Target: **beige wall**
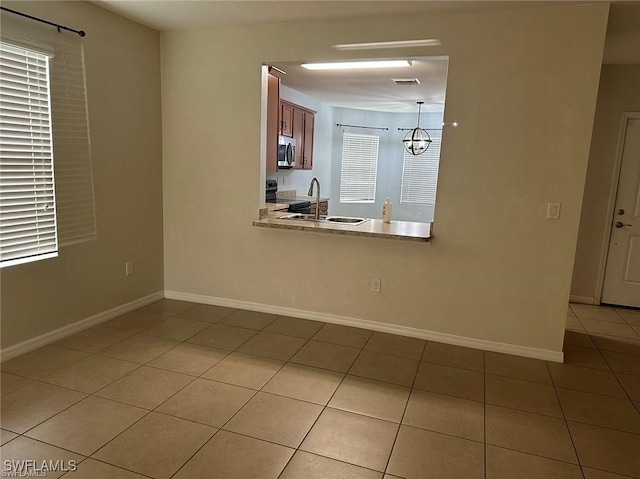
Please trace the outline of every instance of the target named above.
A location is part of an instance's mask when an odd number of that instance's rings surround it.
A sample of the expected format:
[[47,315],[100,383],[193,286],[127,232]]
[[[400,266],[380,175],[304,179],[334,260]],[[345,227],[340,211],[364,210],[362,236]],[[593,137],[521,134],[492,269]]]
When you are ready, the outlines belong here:
[[640,64],[629,64],[627,65],[603,65],[601,75],[586,181],[571,291],[572,295],[578,296],[587,301],[599,297],[602,288],[598,283],[598,277],[601,260],[607,254],[602,249],[606,228],[610,226],[608,212],[608,203],[622,117],[622,112],[640,112]]
[[[5,6],[67,25],[86,30],[85,49],[98,240],[61,248],[59,258],[1,269],[2,316],[1,320],[2,348],[10,346],[163,289],[160,66],[159,36],[157,32],[124,19],[86,2],[2,2]],[[126,260],[135,260],[135,275],[129,278],[124,275]]]
[[[165,286],[167,290],[353,317],[557,352],[561,349],[607,17],[608,5],[598,4],[406,17],[371,18],[227,29],[178,32],[162,34],[162,65]],[[331,48],[332,44],[440,37],[441,48],[385,51],[384,56],[447,54],[450,60],[445,121],[459,121],[458,129],[445,128],[441,163],[434,242],[427,244],[260,229],[250,226],[261,203],[260,114],[260,66],[262,62],[347,58]],[[544,219],[549,201],[563,203],[560,221]],[[383,294],[368,293],[368,280],[382,277]]]

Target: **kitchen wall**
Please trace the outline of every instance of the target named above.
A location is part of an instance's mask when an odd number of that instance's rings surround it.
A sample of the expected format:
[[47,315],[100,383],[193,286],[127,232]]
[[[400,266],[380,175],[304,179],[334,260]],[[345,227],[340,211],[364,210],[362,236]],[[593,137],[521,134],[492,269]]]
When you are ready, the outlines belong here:
[[281,84],[281,99],[304,107],[316,112],[314,120],[314,129],[313,166],[311,170],[280,170],[276,173],[268,173],[266,178],[278,180],[278,190],[297,190],[298,196],[306,196],[312,179],[317,176],[321,186],[321,195],[326,198],[331,190],[331,158],[333,135],[333,111],[332,107],[309,96]]
[[[397,129],[415,127],[417,113],[403,114],[334,107],[288,87],[282,85],[280,98],[315,111],[314,165],[312,170],[280,170],[276,173],[267,173],[267,179],[277,179],[279,190],[297,190],[299,196],[306,196],[312,177],[317,177],[321,185],[321,196],[330,198],[329,209],[330,214],[377,218],[381,216],[382,205],[386,197],[390,197],[394,204],[393,217],[398,220],[428,222],[433,221],[434,205],[412,205],[400,203],[400,193],[403,151],[402,140],[406,132]],[[389,130],[373,130],[351,129],[357,132],[376,134],[380,136],[378,175],[375,203],[341,204],[339,200],[342,150],[343,128],[337,127],[336,123],[355,125],[382,125]],[[442,129],[443,113],[423,113],[421,117],[421,127]],[[432,135],[440,136],[442,131],[431,131]]]
[[601,287],[598,283],[599,268],[606,257],[606,245],[603,251],[603,243],[607,228],[611,227],[610,218],[607,210],[615,160],[617,152],[619,135],[623,112],[640,112],[640,64],[608,64],[602,66],[593,133],[591,143],[575,262],[571,291],[572,296],[584,302],[592,302],[601,294]]
[[[363,126],[377,126],[389,129],[385,130],[373,130],[353,128],[341,128],[334,125],[333,145],[331,159],[332,167],[331,214],[372,218],[381,218],[382,206],[388,196],[393,204],[393,220],[431,222],[434,216],[434,205],[416,205],[400,203],[404,148],[402,141],[408,131],[399,131],[398,128],[412,128],[416,126],[417,116],[417,105],[415,114],[402,114],[342,108],[334,108],[335,123]],[[340,203],[340,185],[342,154],[343,130],[353,132],[379,136],[379,145],[375,203]],[[421,128],[429,128],[442,129],[443,113],[423,113],[421,115]],[[440,137],[442,131],[429,131],[434,136]]]
[[[4,6],[87,31],[84,42],[97,227],[97,240],[62,247],[57,258],[1,269],[1,324],[2,348],[8,347],[156,292],[163,290],[163,266],[161,146],[160,55],[159,33],[108,12],[88,2],[43,2],[2,1]],[[125,277],[125,261],[135,261],[135,276]]]
[[[561,351],[609,5],[600,3],[400,17],[374,17],[220,29],[162,33],[162,61],[165,287],[169,296],[195,298],[212,302],[243,301],[254,307],[277,307],[362,319],[421,330],[448,341],[466,339],[483,347],[508,343],[517,354],[548,354],[558,360]],[[429,244],[273,230],[251,226],[263,201],[259,188],[265,166],[261,153],[261,64],[277,61],[312,61],[346,59],[350,54],[332,49],[333,44],[413,39],[440,38],[442,45],[429,48],[386,50],[384,56],[449,55],[445,123],[459,122],[458,128],[445,127],[438,191],[438,206],[434,240]],[[546,220],[547,202],[562,202],[561,220]],[[369,293],[369,278],[382,278],[382,294]]]

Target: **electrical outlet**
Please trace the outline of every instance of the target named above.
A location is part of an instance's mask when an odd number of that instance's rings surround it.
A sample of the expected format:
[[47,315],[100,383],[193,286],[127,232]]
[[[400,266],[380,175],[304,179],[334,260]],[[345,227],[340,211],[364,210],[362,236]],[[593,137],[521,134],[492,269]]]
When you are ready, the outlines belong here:
[[134,273],[134,263],[133,261],[129,261],[125,263],[125,272],[126,276],[132,276]]
[[551,203],[548,203],[546,219],[559,219],[560,217],[561,203],[549,202]]
[[379,278],[372,278],[370,281],[370,288],[371,292],[377,293],[381,293],[381,279]]

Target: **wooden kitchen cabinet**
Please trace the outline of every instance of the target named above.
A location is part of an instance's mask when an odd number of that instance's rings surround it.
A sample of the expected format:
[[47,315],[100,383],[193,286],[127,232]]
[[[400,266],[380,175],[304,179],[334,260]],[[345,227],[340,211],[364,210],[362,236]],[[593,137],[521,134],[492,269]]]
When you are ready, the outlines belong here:
[[278,141],[279,123],[280,117],[279,113],[280,101],[280,76],[277,69],[270,69],[268,76],[267,89],[267,113],[266,136],[266,169],[267,173],[272,173],[277,172],[278,168],[277,164],[278,160]]
[[[321,201],[320,202],[320,215],[328,215],[328,200],[323,200]],[[310,212],[311,214],[315,214],[316,209],[316,205],[314,202],[310,207]]]
[[304,133],[304,110],[297,108],[293,110],[293,137],[296,143],[295,155],[295,159],[293,168],[300,169],[303,167]]
[[302,169],[312,169],[313,165],[314,130],[315,118],[314,112],[304,111],[304,136],[302,152]]
[[280,133],[281,135],[290,137],[294,136],[293,128],[294,122],[294,109],[293,105],[286,102],[280,102]]
[[280,100],[278,109],[279,113],[279,135],[292,137],[295,141],[295,150],[294,169],[312,169],[313,163],[314,130],[315,122],[315,112],[298,105],[288,102],[284,100]]
[[314,128],[315,118],[315,112],[294,104],[291,104],[287,102],[281,101],[282,105],[289,105],[292,109],[292,135],[296,143],[294,169],[312,169],[313,163]]

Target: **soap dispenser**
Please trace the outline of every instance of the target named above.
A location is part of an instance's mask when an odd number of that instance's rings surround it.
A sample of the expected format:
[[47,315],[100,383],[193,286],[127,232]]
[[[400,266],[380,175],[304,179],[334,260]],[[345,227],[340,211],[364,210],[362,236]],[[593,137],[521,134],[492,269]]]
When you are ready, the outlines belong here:
[[391,222],[392,212],[392,204],[389,197],[387,197],[383,205],[382,212],[382,219],[383,223],[389,223]]

